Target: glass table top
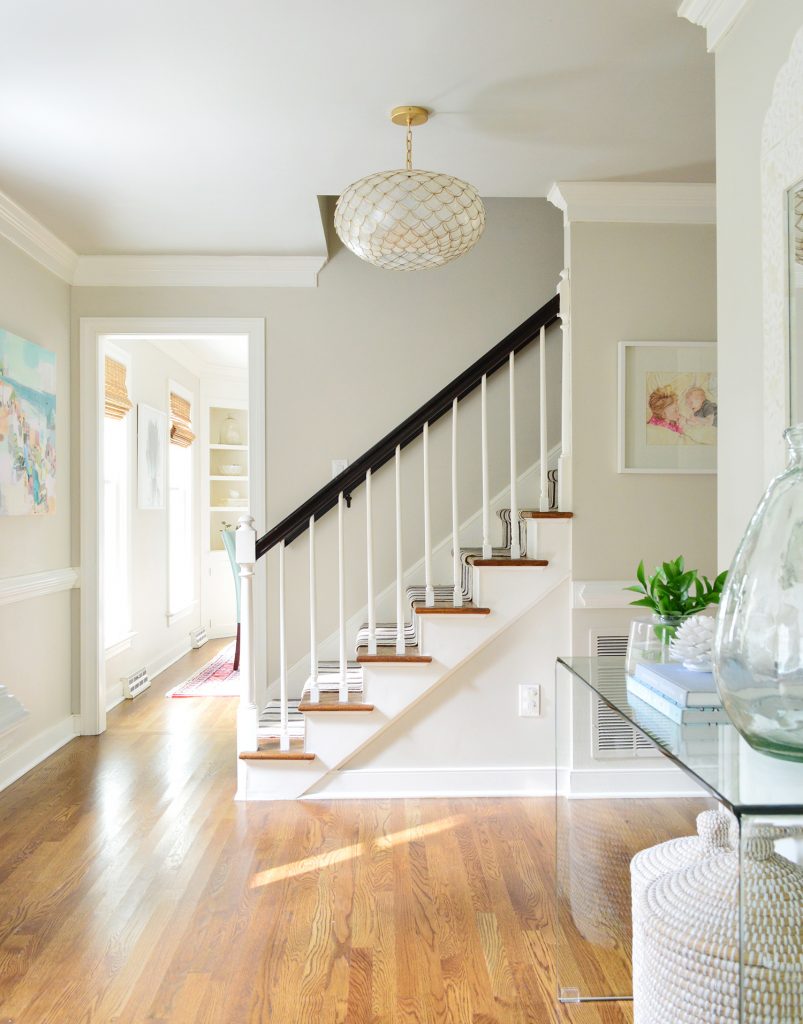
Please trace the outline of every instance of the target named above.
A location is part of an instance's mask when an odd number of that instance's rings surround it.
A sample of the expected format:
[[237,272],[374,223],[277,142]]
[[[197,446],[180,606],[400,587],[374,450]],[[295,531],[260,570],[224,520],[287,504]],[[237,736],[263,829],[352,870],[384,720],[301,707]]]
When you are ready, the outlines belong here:
[[782,760],[754,750],[740,735],[733,725],[704,723],[679,725],[626,691],[625,658],[607,657],[566,657],[558,659],[558,663],[625,719],[711,794],[738,814],[803,814],[803,764]]

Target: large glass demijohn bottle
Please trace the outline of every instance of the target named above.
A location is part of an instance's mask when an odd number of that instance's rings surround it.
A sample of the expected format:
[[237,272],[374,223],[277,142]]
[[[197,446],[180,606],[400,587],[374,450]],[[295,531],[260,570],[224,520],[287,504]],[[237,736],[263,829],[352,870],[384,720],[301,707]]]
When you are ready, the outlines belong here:
[[718,687],[725,708],[737,729],[754,748],[788,760],[803,761],[803,423],[785,431],[789,452],[788,468],[771,482],[750,523],[735,556],[721,600],[715,639],[714,669]]

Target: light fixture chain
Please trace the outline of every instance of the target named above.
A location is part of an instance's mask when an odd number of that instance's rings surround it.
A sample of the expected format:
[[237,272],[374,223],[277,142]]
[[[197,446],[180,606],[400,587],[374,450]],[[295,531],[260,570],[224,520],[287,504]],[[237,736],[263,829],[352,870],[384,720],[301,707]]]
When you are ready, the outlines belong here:
[[406,167],[407,171],[412,171],[412,127],[409,119],[407,124],[406,147]]

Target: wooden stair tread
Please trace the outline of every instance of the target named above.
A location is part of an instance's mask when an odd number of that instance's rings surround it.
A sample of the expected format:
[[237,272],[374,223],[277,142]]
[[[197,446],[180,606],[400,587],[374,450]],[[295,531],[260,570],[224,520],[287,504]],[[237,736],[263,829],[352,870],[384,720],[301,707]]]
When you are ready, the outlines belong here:
[[407,647],[405,655],[397,655],[395,647],[388,646],[384,647],[378,646],[376,655],[368,654],[368,647],[358,647],[357,652],[357,661],[362,664],[385,663],[389,664],[402,663],[432,663],[432,657],[421,654],[418,647]]
[[468,602],[458,607],[451,604],[444,603],[427,606],[424,602],[414,601],[412,604],[413,610],[418,614],[474,615],[485,615],[490,614],[491,610],[489,607],[481,607]]
[[518,515],[522,519],[568,519],[573,518],[574,513],[570,512],[554,511],[521,510]]
[[549,564],[548,560],[542,559],[514,558],[493,558],[485,559],[475,556],[469,556],[469,563],[476,567],[545,567]]
[[344,703],[327,701],[318,703],[306,702],[299,704],[299,710],[304,713],[315,712],[346,712],[350,711],[359,712],[369,712],[374,710],[374,704],[350,702]]
[[296,750],[282,751],[277,749],[263,748],[255,751],[248,751],[240,752],[239,758],[243,760],[302,761],[310,761],[315,760],[316,754],[300,750]]

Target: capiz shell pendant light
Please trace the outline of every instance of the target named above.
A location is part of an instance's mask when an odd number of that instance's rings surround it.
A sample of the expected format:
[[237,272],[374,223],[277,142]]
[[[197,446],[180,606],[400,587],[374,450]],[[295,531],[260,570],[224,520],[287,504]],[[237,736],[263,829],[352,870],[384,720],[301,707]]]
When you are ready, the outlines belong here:
[[485,224],[484,206],[475,188],[464,181],[449,175],[412,168],[412,127],[426,123],[429,113],[425,108],[413,106],[396,107],[391,113],[393,123],[407,127],[406,168],[369,175],[350,185],[339,198],[335,208],[334,225],[339,238],[355,255],[380,268],[407,271],[433,268],[444,265],[467,252],[479,239]]

